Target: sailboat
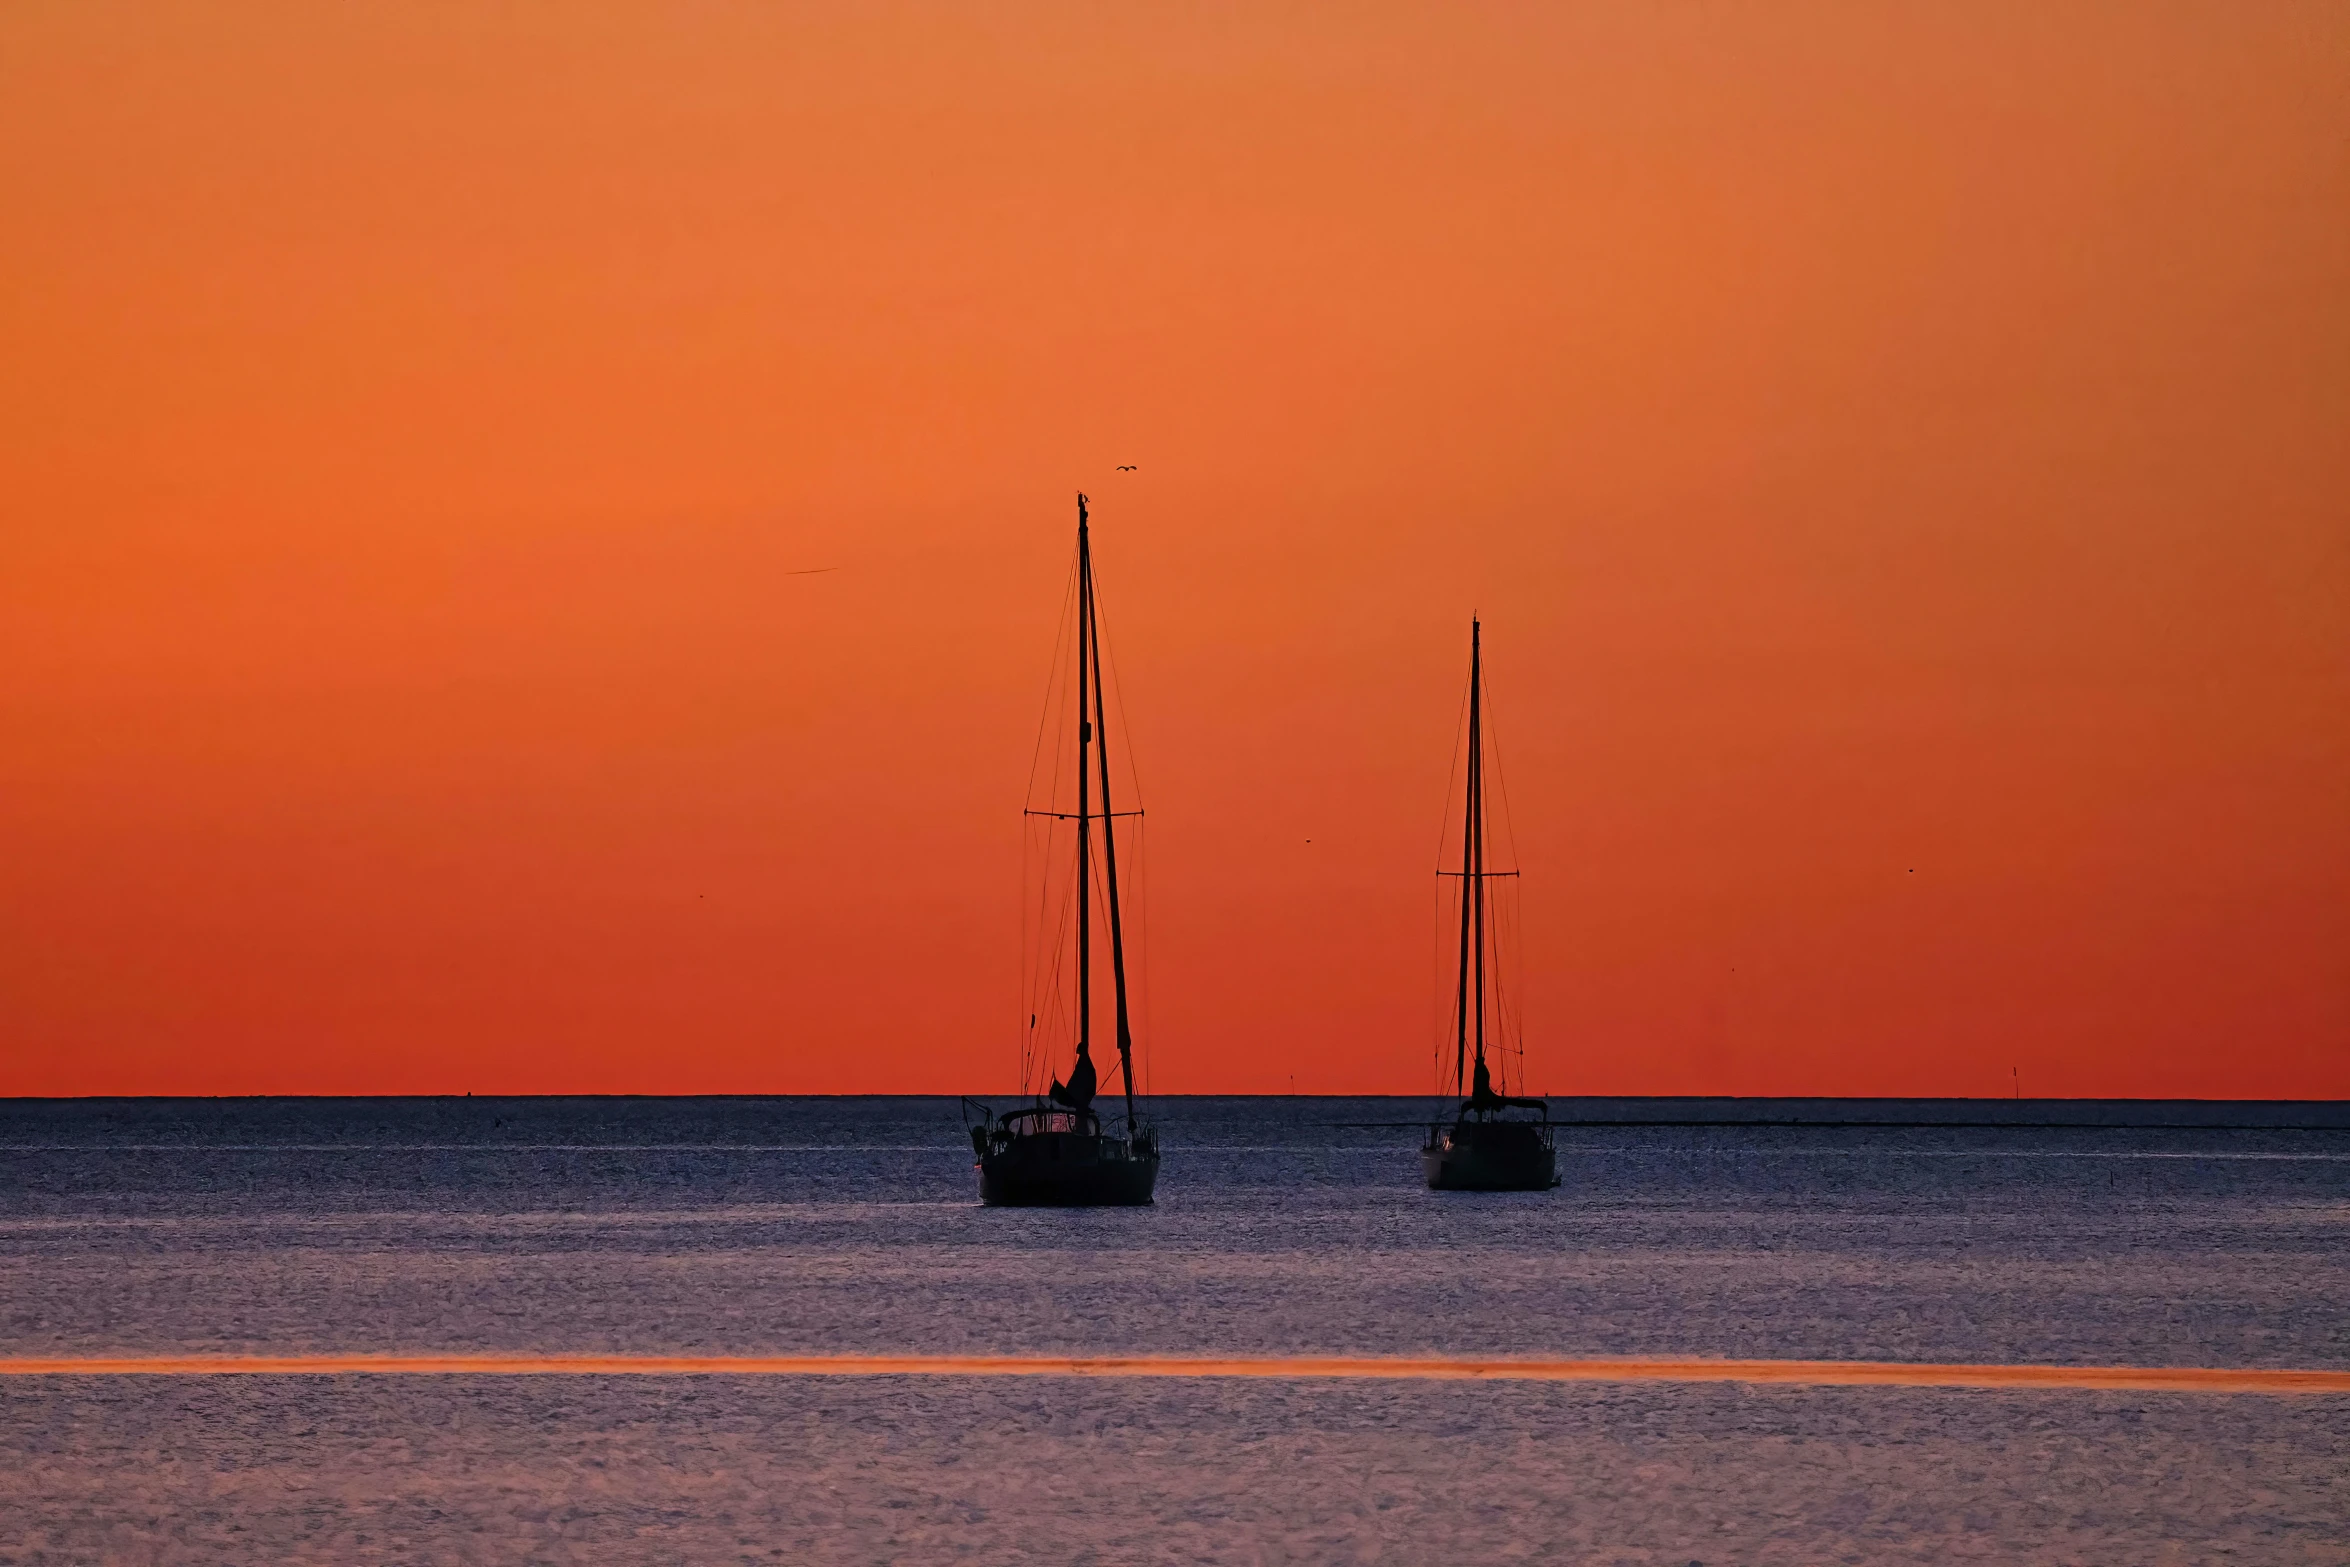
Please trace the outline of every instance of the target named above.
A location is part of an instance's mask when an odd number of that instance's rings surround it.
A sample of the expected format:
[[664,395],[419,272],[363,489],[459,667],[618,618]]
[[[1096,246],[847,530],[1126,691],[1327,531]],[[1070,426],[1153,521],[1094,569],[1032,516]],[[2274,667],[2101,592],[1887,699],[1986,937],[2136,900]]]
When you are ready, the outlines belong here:
[[[1459,961],[1455,1001],[1450,1089],[1460,1100],[1450,1125],[1431,1123],[1421,1157],[1428,1187],[1446,1191],[1517,1191],[1549,1189],[1557,1184],[1554,1142],[1545,1099],[1508,1096],[1507,1052],[1498,1036],[1489,1052],[1489,1015],[1498,1013],[1498,962],[1489,974],[1489,956],[1495,956],[1496,923],[1491,918],[1491,881],[1519,873],[1488,868],[1481,625],[1473,618],[1468,720],[1468,771],[1460,871],[1438,873],[1461,879]],[[1490,1066],[1494,1058],[1504,1064],[1504,1086],[1497,1091]]]
[[[1087,497],[1078,495],[1076,582],[1076,811],[1029,810],[1026,815],[1075,824],[1074,961],[1076,998],[1074,1058],[1065,1084],[1057,1075],[1033,1103],[984,1118],[970,1130],[984,1204],[1056,1207],[1151,1204],[1160,1161],[1156,1132],[1137,1117],[1124,924],[1121,905],[1108,742]],[[1105,1128],[1095,1106],[1099,1078],[1092,1054],[1096,824],[1118,1063],[1124,1095],[1123,1132]],[[1064,951],[1056,945],[1054,969]]]

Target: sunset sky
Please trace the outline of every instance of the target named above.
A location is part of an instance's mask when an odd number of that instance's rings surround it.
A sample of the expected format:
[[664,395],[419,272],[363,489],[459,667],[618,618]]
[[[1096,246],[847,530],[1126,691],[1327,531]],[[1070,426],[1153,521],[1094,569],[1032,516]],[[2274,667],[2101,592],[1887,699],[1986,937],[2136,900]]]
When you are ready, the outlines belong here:
[[1003,1091],[1019,1073],[1021,806],[1083,489],[1148,818],[1148,1051],[1158,1091],[1416,1092],[1429,1087],[1437,849],[1473,614],[1481,614],[1522,880],[1528,1086],[1544,1092],[2350,1097],[2350,8],[2338,3],[1562,4],[148,4],[15,0],[0,12],[0,1093]]

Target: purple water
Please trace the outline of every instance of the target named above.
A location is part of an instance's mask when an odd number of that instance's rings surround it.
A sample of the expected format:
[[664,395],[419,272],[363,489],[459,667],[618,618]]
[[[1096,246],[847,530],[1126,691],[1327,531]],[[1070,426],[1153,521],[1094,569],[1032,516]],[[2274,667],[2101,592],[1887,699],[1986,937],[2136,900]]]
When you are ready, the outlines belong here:
[[[2335,1129],[1584,1127],[1562,1133],[1560,1191],[1480,1198],[1422,1191],[1408,1128],[1415,1101],[1162,1100],[1167,1162],[1155,1208],[1080,1213],[981,1210],[953,1100],[89,1101],[0,1104],[0,1354],[535,1352],[1111,1352],[1697,1356],[2350,1368],[2350,1135]],[[2350,1398],[1506,1383],[739,1377],[80,1377],[0,1378],[0,1562],[1057,1560],[1774,1562],[2350,1560]],[[2337,1108],[2039,1106],[2009,1116],[2350,1122]],[[1810,1104],[1770,1115],[1980,1119],[1983,1107]],[[1563,1113],[1657,1115],[1676,1106],[1582,1103]]]

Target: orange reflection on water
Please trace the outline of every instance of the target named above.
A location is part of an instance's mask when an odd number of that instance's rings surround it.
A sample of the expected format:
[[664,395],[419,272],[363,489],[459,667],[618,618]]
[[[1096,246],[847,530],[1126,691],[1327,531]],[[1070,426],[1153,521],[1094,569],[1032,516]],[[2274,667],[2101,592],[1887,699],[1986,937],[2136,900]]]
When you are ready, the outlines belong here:
[[1331,1378],[1628,1382],[1734,1382],[1760,1384],[2312,1394],[2350,1394],[2350,1371],[2253,1368],[2097,1366],[1640,1358],[1534,1360],[1453,1358],[1128,1356],[1124,1357],[849,1355],[814,1356],[511,1355],[397,1355],[70,1357],[0,1359],[0,1375],[390,1374],[395,1375],[843,1375]]

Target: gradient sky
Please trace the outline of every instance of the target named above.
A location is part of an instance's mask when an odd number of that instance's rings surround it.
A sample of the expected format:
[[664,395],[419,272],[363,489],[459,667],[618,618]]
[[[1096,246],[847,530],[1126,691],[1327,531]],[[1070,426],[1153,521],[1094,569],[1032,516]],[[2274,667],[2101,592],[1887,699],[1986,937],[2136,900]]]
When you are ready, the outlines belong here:
[[1147,1042],[1158,1090],[1412,1091],[1430,1083],[1435,853],[1473,610],[1483,615],[1523,880],[1530,1086],[1560,1092],[2350,1096],[2350,8],[2337,3],[1565,4],[149,4],[16,0],[0,12],[0,1093],[984,1090],[1017,1075],[1021,803],[1081,487],[1095,496],[1102,589],[1150,816]]

